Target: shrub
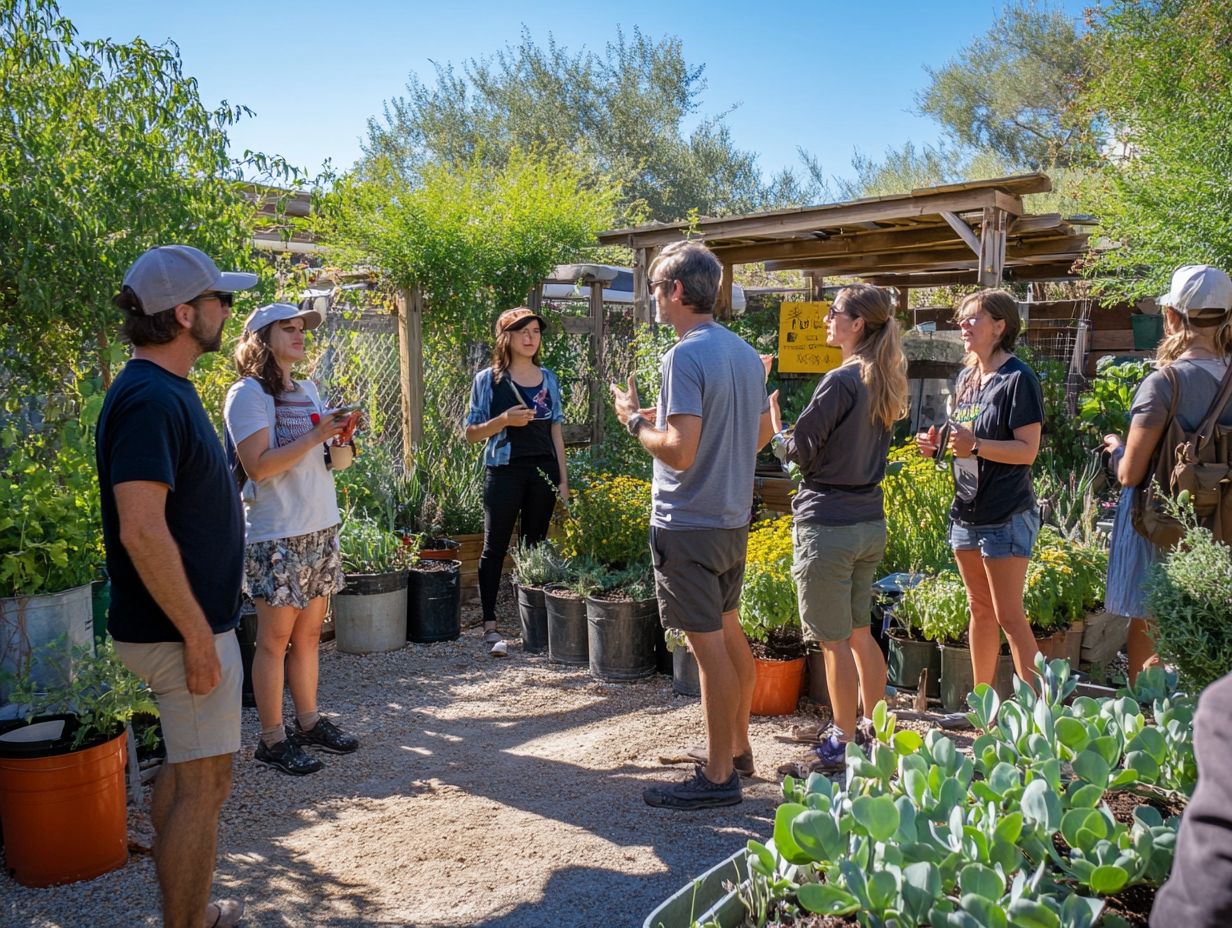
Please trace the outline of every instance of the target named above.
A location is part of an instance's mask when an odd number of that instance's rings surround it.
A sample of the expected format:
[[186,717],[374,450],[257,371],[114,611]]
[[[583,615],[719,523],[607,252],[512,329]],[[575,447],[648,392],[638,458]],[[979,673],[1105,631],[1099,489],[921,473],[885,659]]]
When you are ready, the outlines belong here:
[[747,637],[753,641],[767,643],[776,630],[801,628],[797,604],[797,591],[792,572],[793,555],[791,533],[792,517],[786,515],[756,523],[750,532],[740,607],[740,622]]
[[1175,666],[1184,684],[1194,694],[1232,670],[1232,549],[1216,541],[1209,531],[1196,525],[1190,512],[1184,515],[1188,527],[1183,543],[1150,569],[1146,584],[1146,603],[1149,613],[1156,617],[1155,640],[1159,654],[1168,663]]
[[390,572],[404,567],[413,558],[412,549],[404,545],[399,535],[384,528],[372,519],[349,512],[343,519],[340,531],[340,545],[343,569],[346,574],[376,574]]
[[567,572],[567,562],[552,542],[548,541],[533,545],[527,544],[520,539],[510,551],[515,567],[515,577],[518,584],[525,587],[539,587],[565,579]]
[[947,470],[938,470],[931,459],[923,457],[912,444],[891,450],[889,466],[883,484],[887,534],[887,545],[880,572],[884,574],[899,572],[934,573],[952,566],[953,560],[948,541],[949,512],[954,495],[954,483]]
[[648,482],[631,477],[599,474],[574,493],[569,514],[564,523],[561,550],[565,556],[590,558],[610,568],[623,568],[647,558],[651,499],[651,488]]
[[955,643],[961,640],[968,628],[970,616],[965,586],[958,574],[952,571],[943,571],[935,576],[927,578],[912,588],[905,591],[894,615],[907,631],[918,636],[943,643]]

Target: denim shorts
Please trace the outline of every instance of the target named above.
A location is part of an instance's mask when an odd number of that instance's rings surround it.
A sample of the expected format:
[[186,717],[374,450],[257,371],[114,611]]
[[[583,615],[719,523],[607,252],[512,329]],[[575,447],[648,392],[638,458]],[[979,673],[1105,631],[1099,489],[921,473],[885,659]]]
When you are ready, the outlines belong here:
[[979,550],[982,557],[992,559],[1012,557],[1030,557],[1040,529],[1040,516],[1035,506],[1013,515],[1008,521],[986,525],[973,525],[952,519],[949,534],[949,545],[954,550]]

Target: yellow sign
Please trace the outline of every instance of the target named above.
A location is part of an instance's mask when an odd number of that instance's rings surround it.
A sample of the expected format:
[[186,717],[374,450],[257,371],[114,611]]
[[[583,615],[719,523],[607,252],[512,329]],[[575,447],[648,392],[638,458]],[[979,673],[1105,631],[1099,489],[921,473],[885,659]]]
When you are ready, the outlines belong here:
[[827,326],[825,318],[831,304],[827,301],[809,302],[785,302],[781,304],[780,315],[778,355],[778,370],[783,373],[824,373],[839,366],[842,360],[840,348],[828,346],[826,339]]

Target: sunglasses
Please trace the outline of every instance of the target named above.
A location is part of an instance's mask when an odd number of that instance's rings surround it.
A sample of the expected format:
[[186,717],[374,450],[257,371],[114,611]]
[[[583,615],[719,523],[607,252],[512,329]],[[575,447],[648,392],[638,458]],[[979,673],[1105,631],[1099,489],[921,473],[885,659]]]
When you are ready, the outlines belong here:
[[203,300],[215,299],[219,301],[221,305],[227,308],[232,308],[234,297],[233,293],[227,292],[213,292],[204,294],[188,302],[194,305]]
[[674,279],[668,278],[662,278],[657,280],[649,280],[648,283],[649,289],[652,291],[662,284],[670,283]]

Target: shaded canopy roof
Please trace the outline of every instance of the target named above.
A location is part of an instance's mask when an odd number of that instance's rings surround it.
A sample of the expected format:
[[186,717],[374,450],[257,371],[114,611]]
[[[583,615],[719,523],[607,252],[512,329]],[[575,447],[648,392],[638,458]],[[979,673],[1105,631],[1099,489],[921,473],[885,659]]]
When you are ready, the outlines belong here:
[[1012,280],[1065,280],[1080,277],[1073,264],[1087,252],[1090,217],[1063,218],[1060,214],[1027,215],[1021,196],[1053,189],[1048,176],[1036,173],[917,189],[905,194],[692,222],[656,223],[601,233],[601,245],[620,245],[644,252],[642,257],[684,236],[706,243],[726,265],[766,262],[767,270],[803,270],[817,277],[854,276],[879,285],[914,287]]

